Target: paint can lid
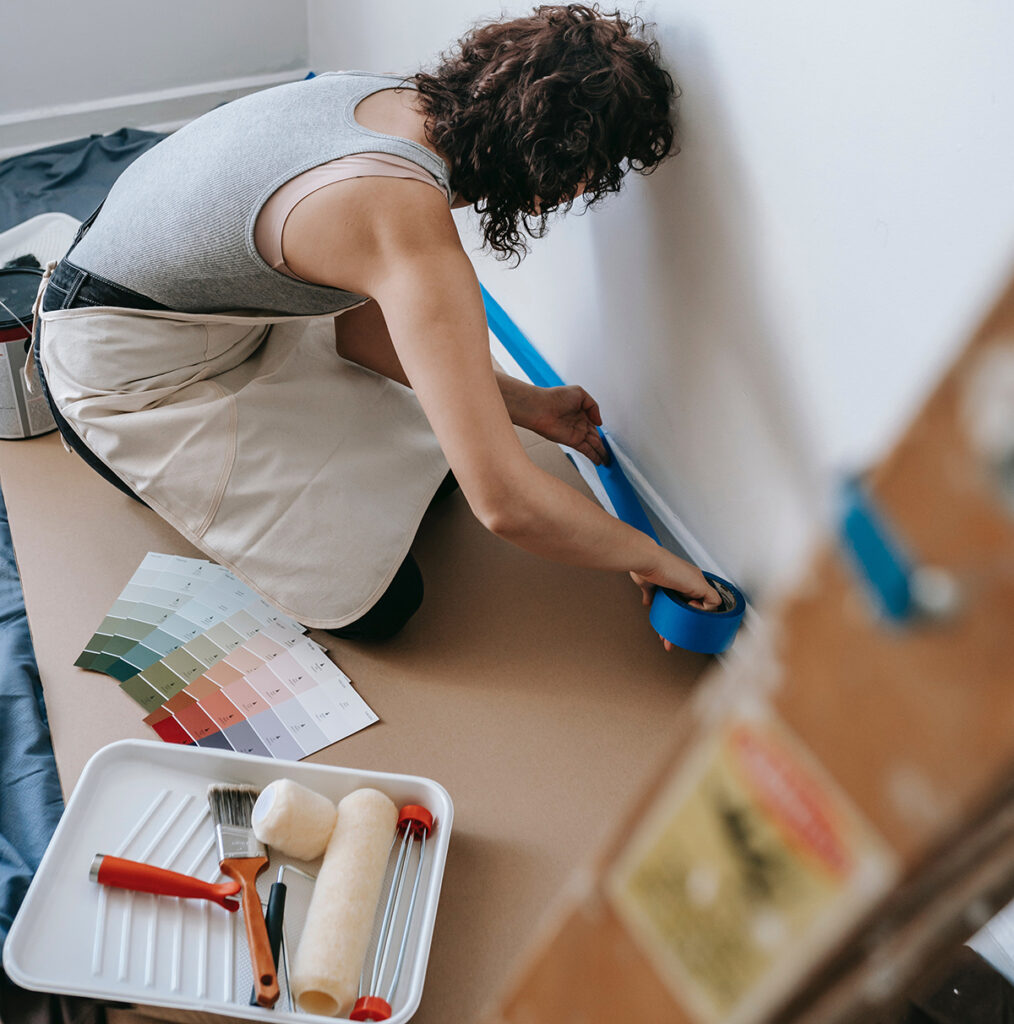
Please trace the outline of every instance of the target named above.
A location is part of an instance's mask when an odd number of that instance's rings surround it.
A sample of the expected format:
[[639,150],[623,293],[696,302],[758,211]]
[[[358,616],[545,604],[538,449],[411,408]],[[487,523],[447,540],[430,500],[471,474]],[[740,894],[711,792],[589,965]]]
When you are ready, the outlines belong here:
[[32,318],[32,310],[43,274],[43,270],[30,267],[2,267],[0,274],[0,331],[21,327],[21,322],[30,327]]

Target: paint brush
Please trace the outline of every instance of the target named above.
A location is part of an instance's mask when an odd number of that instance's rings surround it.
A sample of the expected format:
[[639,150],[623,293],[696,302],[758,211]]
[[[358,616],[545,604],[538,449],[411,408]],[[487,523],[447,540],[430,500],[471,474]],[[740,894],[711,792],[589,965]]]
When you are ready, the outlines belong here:
[[221,872],[239,882],[241,902],[258,1004],[264,1007],[273,1007],[279,996],[279,985],[260,900],[256,887],[256,878],[268,863],[266,848],[256,838],[251,826],[252,809],[258,793],[254,787],[238,785],[212,785],[208,791],[209,804],[216,829]]

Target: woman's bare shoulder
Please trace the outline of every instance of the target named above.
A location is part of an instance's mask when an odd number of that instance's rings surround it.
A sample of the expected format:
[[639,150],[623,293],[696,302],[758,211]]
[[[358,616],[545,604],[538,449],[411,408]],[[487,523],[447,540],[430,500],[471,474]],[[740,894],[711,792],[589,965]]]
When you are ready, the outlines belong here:
[[288,215],[282,234],[282,251],[287,266],[305,280],[353,291],[364,292],[363,284],[383,271],[384,265],[396,261],[464,252],[447,200],[442,191],[420,180],[387,177],[365,177],[342,180],[319,189],[299,202]]

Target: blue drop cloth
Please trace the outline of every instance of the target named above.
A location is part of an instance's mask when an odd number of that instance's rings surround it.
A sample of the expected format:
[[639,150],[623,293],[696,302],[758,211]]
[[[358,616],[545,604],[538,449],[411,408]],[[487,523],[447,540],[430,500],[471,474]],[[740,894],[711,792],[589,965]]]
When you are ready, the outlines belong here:
[[23,594],[12,545],[6,509],[0,494],[0,949],[64,808],[53,752],[42,690],[26,616]]
[[64,212],[82,221],[102,202],[116,178],[131,162],[163,138],[163,134],[124,127],[107,135],[96,135],[59,144],[12,157],[0,162],[0,231],[4,231],[41,213]]

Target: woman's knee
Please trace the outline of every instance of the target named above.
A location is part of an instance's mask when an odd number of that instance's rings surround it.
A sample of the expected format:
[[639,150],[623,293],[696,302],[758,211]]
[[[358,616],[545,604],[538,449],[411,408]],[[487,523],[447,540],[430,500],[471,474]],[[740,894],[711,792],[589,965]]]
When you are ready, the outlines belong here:
[[395,636],[407,623],[421,605],[424,591],[422,575],[414,556],[408,554],[391,582],[380,598],[363,616],[343,627],[326,631],[340,638],[368,642],[382,642]]

